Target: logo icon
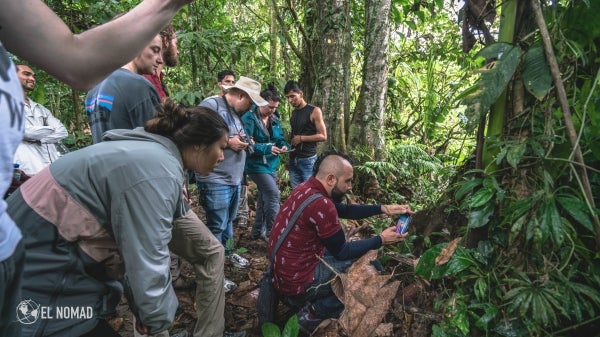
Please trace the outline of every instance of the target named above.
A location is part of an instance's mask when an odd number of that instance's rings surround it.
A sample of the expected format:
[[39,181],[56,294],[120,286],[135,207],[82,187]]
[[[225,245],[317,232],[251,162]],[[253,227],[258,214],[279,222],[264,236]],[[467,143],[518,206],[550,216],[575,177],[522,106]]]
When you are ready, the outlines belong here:
[[21,323],[27,325],[35,323],[38,319],[40,314],[40,305],[34,301],[30,299],[22,300],[18,305],[16,309],[17,320]]

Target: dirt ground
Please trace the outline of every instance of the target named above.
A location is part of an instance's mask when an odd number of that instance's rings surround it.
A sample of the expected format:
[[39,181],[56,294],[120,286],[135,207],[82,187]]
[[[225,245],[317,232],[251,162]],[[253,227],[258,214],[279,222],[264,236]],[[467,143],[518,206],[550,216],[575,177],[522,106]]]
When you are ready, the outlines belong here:
[[[416,261],[412,259],[400,256],[391,256],[392,263],[385,265],[384,274],[390,275],[390,281],[399,281],[400,285],[395,297],[387,308],[387,313],[383,313],[383,321],[388,327],[380,332],[376,336],[397,336],[418,337],[431,335],[431,325],[439,320],[439,314],[432,312],[434,293],[426,282],[414,278],[412,271]],[[257,283],[268,263],[266,256],[267,244],[262,239],[254,240],[250,238],[251,225],[254,217],[254,204],[250,199],[250,217],[249,226],[245,228],[234,226],[235,243],[239,253],[251,262],[251,267],[244,269],[238,269],[226,262],[225,269],[225,276],[239,285],[234,292],[226,295],[226,306],[225,310],[226,330],[236,331],[243,330],[247,331],[250,337],[262,337],[258,324],[256,311]],[[176,290],[180,305],[173,326],[170,331],[172,335],[186,329],[191,335],[196,317],[194,306],[194,290]],[[110,321],[114,328],[124,337],[133,337],[133,329],[131,313],[124,299],[118,307],[116,316]],[[202,209],[197,204],[197,196],[192,195],[192,207],[203,220],[204,216]],[[182,272],[184,276],[192,278],[193,272],[189,264],[184,263]],[[322,336],[347,336],[337,328],[332,331],[322,334]],[[284,306],[280,306],[280,314],[285,317],[292,315]]]

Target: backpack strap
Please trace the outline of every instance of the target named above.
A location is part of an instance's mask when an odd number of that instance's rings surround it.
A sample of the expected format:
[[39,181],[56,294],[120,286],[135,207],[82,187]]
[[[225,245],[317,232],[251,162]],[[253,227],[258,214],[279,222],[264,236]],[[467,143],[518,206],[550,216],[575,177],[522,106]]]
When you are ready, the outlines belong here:
[[315,193],[307,198],[295,211],[292,217],[285,228],[275,246],[272,253],[270,260],[271,264],[270,265],[271,270],[274,263],[274,259],[277,251],[278,251],[284,240],[287,236],[293,227],[295,223],[305,208],[311,203],[318,198],[324,196],[320,193]]

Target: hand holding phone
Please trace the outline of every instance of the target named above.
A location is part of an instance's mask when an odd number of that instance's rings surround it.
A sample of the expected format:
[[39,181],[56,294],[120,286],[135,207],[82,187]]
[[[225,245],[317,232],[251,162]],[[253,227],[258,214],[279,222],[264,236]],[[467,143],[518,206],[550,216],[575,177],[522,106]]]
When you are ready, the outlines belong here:
[[401,214],[396,224],[396,232],[401,234],[405,234],[407,231],[409,227],[410,222],[412,218],[409,214]]

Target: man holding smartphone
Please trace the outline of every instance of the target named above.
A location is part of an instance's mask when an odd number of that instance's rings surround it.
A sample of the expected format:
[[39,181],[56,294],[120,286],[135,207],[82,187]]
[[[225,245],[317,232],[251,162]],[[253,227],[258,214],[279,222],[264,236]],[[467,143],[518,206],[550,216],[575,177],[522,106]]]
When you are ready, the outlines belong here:
[[343,304],[338,300],[330,286],[331,280],[338,273],[343,273],[359,258],[370,250],[379,248],[384,245],[397,243],[405,239],[408,234],[397,233],[394,226],[387,228],[378,235],[371,238],[347,242],[339,218],[360,219],[379,214],[385,214],[389,216],[413,213],[409,205],[359,205],[342,203],[343,196],[352,188],[353,170],[350,159],[345,155],[335,152],[326,152],[319,157],[315,163],[312,177],[295,189],[282,206],[275,220],[269,242],[269,259],[273,255],[274,249],[299,206],[311,196],[317,194],[322,196],[309,203],[292,225],[293,227],[284,238],[274,256],[272,269],[273,275],[273,286],[282,299],[293,308],[298,309],[298,319],[301,331],[310,335],[322,320],[329,318],[337,318],[343,310]]

